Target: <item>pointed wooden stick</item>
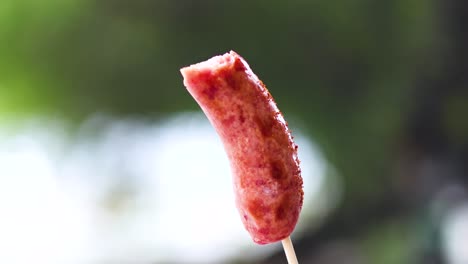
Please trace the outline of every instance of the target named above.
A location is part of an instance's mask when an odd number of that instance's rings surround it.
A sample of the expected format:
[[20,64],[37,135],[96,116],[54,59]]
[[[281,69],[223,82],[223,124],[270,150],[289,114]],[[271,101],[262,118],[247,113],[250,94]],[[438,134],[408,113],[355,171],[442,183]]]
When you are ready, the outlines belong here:
[[284,239],[281,241],[285,252],[288,263],[289,264],[298,264],[298,262],[294,249],[292,242],[289,236],[288,237]]

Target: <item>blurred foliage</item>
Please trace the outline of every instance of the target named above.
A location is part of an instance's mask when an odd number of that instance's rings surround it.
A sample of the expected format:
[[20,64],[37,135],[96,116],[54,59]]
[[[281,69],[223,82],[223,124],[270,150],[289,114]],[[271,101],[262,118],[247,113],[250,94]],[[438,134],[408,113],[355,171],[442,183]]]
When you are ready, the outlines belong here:
[[183,87],[178,68],[233,49],[245,57],[259,76],[268,86],[283,111],[288,115],[295,115],[318,142],[332,162],[352,184],[348,186],[349,193],[378,192],[383,185],[379,176],[385,169],[392,145],[408,110],[413,78],[422,64],[426,63],[434,43],[434,33],[432,29],[433,7],[420,0],[377,1],[361,0],[338,3],[331,1],[292,1],[287,4],[277,1],[188,1],[184,0],[134,1],[80,1],[76,0],[60,1],[5,0],[1,2],[0,61],[1,112],[4,116],[43,111],[79,120],[97,111],[104,111],[123,115],[134,114],[150,115],[198,108]]
[[[346,189],[343,207],[351,210],[356,204],[377,202],[394,185],[394,179],[389,176],[394,172],[407,123],[411,115],[421,104],[420,96],[425,94],[426,86],[420,84],[421,76],[439,76],[444,73],[440,50],[450,45],[441,28],[441,19],[434,2],[419,0],[374,1],[368,0],[340,1],[274,1],[156,0],[104,0],[100,1],[80,0],[1,0],[0,8],[0,117],[15,118],[39,114],[57,115],[78,122],[95,112],[106,112],[118,115],[144,115],[157,116],[172,112],[199,109],[183,87],[179,68],[233,49],[246,58],[256,73],[267,85],[285,115],[294,117],[291,125],[302,128],[314,138],[328,159],[343,177]],[[372,254],[378,254],[371,263],[402,263],[400,257],[408,255],[401,233],[406,229],[398,224],[383,228],[383,234],[370,235],[367,244]],[[450,139],[457,144],[468,144],[468,122],[458,122],[468,111],[468,96],[462,87],[459,93],[447,97],[442,106],[442,122]],[[382,240],[383,249],[374,240]]]
[[415,250],[413,247],[414,239],[412,230],[403,230],[406,229],[413,228],[413,226],[408,226],[403,222],[401,223],[387,223],[373,230],[371,229],[367,237],[363,242],[363,246],[368,258],[368,263],[379,263],[383,264],[402,263],[409,263],[416,262],[416,259],[412,255]]

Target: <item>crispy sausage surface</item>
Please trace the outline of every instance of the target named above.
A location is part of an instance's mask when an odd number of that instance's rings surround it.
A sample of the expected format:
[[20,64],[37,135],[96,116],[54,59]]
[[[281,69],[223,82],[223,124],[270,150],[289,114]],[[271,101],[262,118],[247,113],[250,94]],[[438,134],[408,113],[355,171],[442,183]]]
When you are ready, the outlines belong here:
[[185,86],[200,106],[214,127],[221,139],[230,161],[233,177],[236,205],[241,217],[242,222],[254,241],[259,244],[266,244],[278,241],[288,237],[295,227],[302,207],[303,199],[303,184],[297,154],[297,147],[294,143],[286,122],[270,94],[264,85],[251,70],[246,61],[237,54],[232,51],[221,56],[217,56],[203,62],[181,69]]

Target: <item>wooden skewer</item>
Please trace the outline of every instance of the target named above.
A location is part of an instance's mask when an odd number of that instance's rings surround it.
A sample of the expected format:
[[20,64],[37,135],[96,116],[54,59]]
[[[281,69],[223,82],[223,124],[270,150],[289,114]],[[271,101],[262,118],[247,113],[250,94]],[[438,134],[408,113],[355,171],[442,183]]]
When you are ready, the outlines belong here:
[[284,239],[281,241],[285,252],[288,263],[289,264],[298,264],[298,262],[294,249],[292,242],[289,236],[288,237]]

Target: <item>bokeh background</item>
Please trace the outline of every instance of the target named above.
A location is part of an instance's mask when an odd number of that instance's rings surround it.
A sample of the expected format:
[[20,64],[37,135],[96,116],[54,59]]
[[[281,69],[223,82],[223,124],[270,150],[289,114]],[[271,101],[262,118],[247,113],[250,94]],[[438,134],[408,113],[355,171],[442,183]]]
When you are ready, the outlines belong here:
[[289,123],[298,142],[304,173],[306,202],[293,238],[300,263],[468,264],[468,2],[461,0],[264,1],[168,0],[1,0],[0,5],[0,263],[94,264],[99,263],[286,263],[280,245],[259,246],[253,243],[242,226],[234,207],[229,166],[219,140],[207,120],[183,86],[179,68],[231,50],[241,54],[268,87]]

